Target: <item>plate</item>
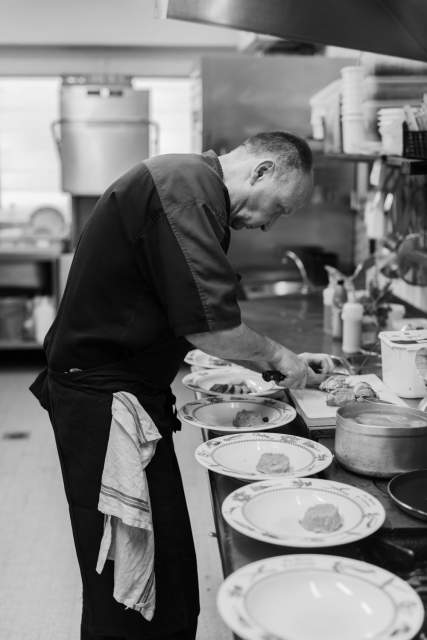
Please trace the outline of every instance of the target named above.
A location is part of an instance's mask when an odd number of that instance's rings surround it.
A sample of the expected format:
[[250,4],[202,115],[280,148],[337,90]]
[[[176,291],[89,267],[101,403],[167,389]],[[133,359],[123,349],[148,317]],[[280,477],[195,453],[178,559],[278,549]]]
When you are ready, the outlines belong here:
[[263,380],[261,374],[242,367],[235,366],[219,368],[209,370],[201,370],[185,375],[182,381],[186,387],[196,392],[215,396],[230,397],[231,394],[211,391],[211,387],[215,384],[236,384],[244,381],[252,390],[251,393],[239,394],[239,398],[250,398],[260,396],[269,396],[283,392],[284,388]]
[[195,349],[188,352],[183,361],[192,366],[211,369],[212,368],[226,367],[233,366],[233,364],[227,361],[208,354],[199,349]]
[[32,231],[36,235],[43,235],[51,237],[63,237],[67,232],[67,223],[61,211],[54,207],[48,206],[41,206],[34,211],[31,216],[29,221],[29,225]]
[[[288,547],[315,548],[334,546],[353,542],[368,536],[380,528],[385,519],[385,511],[380,502],[368,493],[346,484],[327,480],[299,478],[257,482],[241,487],[227,496],[222,505],[222,514],[229,525],[241,533],[261,541]],[[332,504],[337,508],[342,520],[342,526],[335,531],[317,533],[304,527],[301,523],[309,508],[320,504]]]
[[[311,440],[292,435],[258,432],[218,437],[203,443],[196,449],[195,454],[196,460],[203,466],[214,472],[243,480],[255,481],[265,479],[277,479],[281,477],[296,477],[309,476],[317,473],[329,466],[333,458],[332,453],[324,446]],[[281,454],[288,456],[289,462],[289,470],[281,473],[264,473],[256,468],[261,456],[266,453]]]
[[423,605],[417,593],[402,579],[383,569],[362,561],[331,555],[293,554],[269,558],[246,565],[230,575],[223,583],[218,592],[217,605],[221,616],[227,625],[243,640],[409,640],[421,629],[424,617]]
[[[224,433],[239,433],[259,431],[281,427],[293,421],[296,416],[296,410],[288,404],[269,398],[258,398],[246,399],[239,396],[229,396],[225,398],[213,397],[187,403],[178,410],[178,418],[196,427]],[[232,423],[237,413],[242,410],[255,411],[261,415],[263,419],[257,424],[247,427],[235,427]]]
[[400,474],[391,479],[387,487],[389,495],[398,506],[410,515],[422,520],[427,520],[427,469],[422,469]]

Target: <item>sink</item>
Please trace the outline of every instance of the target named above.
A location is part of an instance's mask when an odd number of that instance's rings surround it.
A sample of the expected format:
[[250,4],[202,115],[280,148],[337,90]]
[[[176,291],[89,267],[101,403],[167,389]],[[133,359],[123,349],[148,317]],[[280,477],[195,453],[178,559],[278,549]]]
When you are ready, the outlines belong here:
[[271,265],[263,268],[258,266],[247,268],[241,271],[242,280],[240,284],[243,290],[244,296],[247,300],[258,298],[295,295],[306,295],[312,292],[313,288],[308,279],[304,266],[302,266],[303,274],[293,261],[289,261],[289,264]]
[[251,300],[251,299],[281,296],[296,295],[294,294],[307,295],[309,292],[307,288],[302,281],[293,281],[279,280],[277,281],[269,281],[265,282],[259,281],[249,282],[243,283],[243,289],[246,299]]

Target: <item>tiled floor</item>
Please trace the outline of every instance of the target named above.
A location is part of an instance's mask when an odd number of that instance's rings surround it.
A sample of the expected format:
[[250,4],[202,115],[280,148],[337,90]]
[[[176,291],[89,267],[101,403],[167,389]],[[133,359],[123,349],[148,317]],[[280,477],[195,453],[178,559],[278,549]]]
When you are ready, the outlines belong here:
[[[47,416],[27,389],[38,367],[0,367],[0,640],[79,640],[80,582],[54,443]],[[176,446],[184,481],[197,549],[202,606],[202,612],[199,623],[198,640],[229,640],[230,634],[223,625],[217,613],[215,603],[216,591],[222,579],[216,540],[209,534],[214,530],[206,472],[194,462],[193,451],[201,440],[200,431],[185,426],[182,433],[177,435]],[[174,389],[180,401],[191,396],[177,383]]]

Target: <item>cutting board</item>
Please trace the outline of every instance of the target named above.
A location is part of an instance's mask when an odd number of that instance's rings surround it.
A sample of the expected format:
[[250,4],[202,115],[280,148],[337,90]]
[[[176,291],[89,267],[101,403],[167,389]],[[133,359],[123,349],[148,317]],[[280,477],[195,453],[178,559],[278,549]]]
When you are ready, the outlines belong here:
[[[295,404],[296,408],[301,415],[307,426],[335,426],[338,407],[333,407],[326,404],[327,393],[316,389],[304,388],[306,389],[289,389],[288,392]],[[367,374],[361,375],[348,376],[348,381],[353,385],[363,381],[367,382],[375,391],[380,399],[401,406],[409,406],[399,396],[388,388],[376,374]]]

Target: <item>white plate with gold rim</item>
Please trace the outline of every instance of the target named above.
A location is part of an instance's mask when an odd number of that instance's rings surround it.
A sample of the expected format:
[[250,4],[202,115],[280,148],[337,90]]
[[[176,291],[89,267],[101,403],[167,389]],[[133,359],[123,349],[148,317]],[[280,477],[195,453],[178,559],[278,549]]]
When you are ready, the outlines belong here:
[[[242,433],[267,430],[283,426],[293,421],[296,417],[296,410],[288,404],[271,398],[243,398],[239,396],[228,396],[226,397],[211,397],[187,403],[178,409],[178,415],[179,419],[199,428],[206,429],[222,433]],[[246,427],[235,426],[233,422],[241,411],[251,412],[259,417],[257,422]]]
[[390,572],[369,563],[339,556],[306,554],[291,554],[264,559],[244,566],[226,578],[218,591],[217,604],[221,616],[229,628],[244,640],[411,640],[423,626],[424,610],[420,597],[408,583]]
[[193,349],[188,352],[183,361],[192,366],[201,368],[212,369],[233,366],[233,363],[229,362],[228,361],[206,353],[201,350],[197,349]]
[[[195,457],[199,464],[216,473],[242,480],[251,481],[309,476],[320,472],[331,464],[333,457],[332,453],[324,446],[311,440],[297,436],[285,434],[257,432],[223,436],[209,440],[198,446],[195,452]],[[275,456],[281,463],[281,458],[286,461],[282,471],[268,473],[268,464],[263,466],[262,461],[269,456]]]
[[233,385],[245,383],[250,390],[246,393],[237,394],[242,398],[265,397],[283,393],[284,388],[273,383],[264,381],[261,374],[239,366],[233,366],[207,370],[202,370],[190,373],[183,377],[182,382],[185,387],[196,392],[212,396],[236,396],[237,393],[211,390],[214,385]]
[[[240,487],[227,496],[222,505],[222,514],[229,525],[241,533],[258,540],[282,546],[304,548],[321,548],[349,543],[369,536],[381,527],[385,519],[385,511],[381,503],[367,492],[346,484],[327,480],[312,478],[297,478],[256,482]],[[319,508],[323,509],[325,504],[334,507],[334,514],[330,520],[331,529],[321,526],[317,528],[318,522],[312,507]]]

